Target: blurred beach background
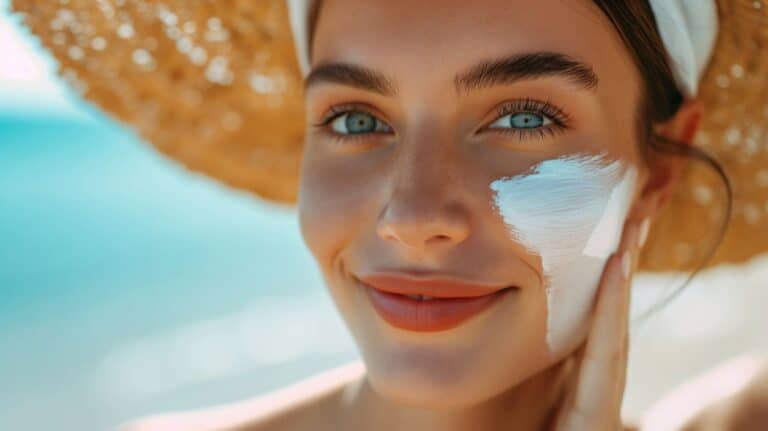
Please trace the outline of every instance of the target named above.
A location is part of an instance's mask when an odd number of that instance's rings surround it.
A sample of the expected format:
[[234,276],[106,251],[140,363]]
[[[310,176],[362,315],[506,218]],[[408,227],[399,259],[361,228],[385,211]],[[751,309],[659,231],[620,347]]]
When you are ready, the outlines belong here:
[[[253,397],[359,358],[353,342],[326,292],[319,273],[301,240],[295,211],[224,187],[163,158],[126,128],[83,101],[55,75],[56,64],[8,11],[8,0],[0,0],[0,430],[108,430],[129,419],[163,411],[198,408]],[[668,389],[730,357],[747,352],[763,355],[767,350],[768,259],[760,258],[740,268],[725,267],[702,274],[674,301],[646,321],[634,325],[625,409],[628,416],[637,416]],[[681,282],[683,277],[638,276],[634,288],[633,309],[636,316]]]

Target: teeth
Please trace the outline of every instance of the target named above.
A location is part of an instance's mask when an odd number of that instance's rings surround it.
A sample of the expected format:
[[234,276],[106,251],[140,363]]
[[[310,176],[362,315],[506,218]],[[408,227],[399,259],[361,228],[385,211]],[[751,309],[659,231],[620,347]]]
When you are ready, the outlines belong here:
[[415,295],[403,295],[410,298],[418,300],[430,300],[434,298],[435,297],[432,297],[424,295],[417,294]]

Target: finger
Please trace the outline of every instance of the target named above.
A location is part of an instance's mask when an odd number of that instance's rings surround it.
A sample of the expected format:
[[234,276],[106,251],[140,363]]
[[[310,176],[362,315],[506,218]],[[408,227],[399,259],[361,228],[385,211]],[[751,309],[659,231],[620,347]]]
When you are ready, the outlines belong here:
[[[605,266],[598,290],[598,299],[592,326],[585,344],[575,354],[577,374],[574,386],[561,410],[556,429],[560,431],[591,430],[598,430],[597,424],[607,421],[609,416],[606,412],[613,408],[612,400],[615,396],[615,389],[612,383],[616,380],[614,363],[620,361],[620,357],[614,358],[609,357],[602,352],[607,352],[603,338],[607,336],[602,332],[597,331],[597,325],[605,325],[603,316],[597,315],[597,308],[607,308],[609,302],[614,303],[619,300],[617,293],[621,277],[621,252],[611,255]],[[601,341],[600,345],[595,345],[594,339]],[[609,362],[609,366],[602,365]]]
[[[628,222],[618,250],[608,261],[600,283],[593,320],[579,369],[578,383],[565,422],[572,424],[564,429],[602,429],[598,426],[611,426],[617,419],[623,392],[623,383],[626,377],[628,312],[629,304],[629,281],[624,275],[625,265],[632,262],[639,229],[638,222]],[[626,250],[630,250],[629,262],[623,262]]]
[[[626,349],[628,324],[629,284],[623,273],[625,264],[624,259],[629,251],[628,259],[632,259],[637,236],[637,223],[631,223],[622,239],[622,243],[618,252],[614,254],[608,264],[608,268],[600,285],[591,329],[589,333],[580,372],[582,381],[581,387],[585,387],[587,394],[603,393],[625,370],[625,365],[620,362]],[[595,397],[583,397],[583,401]],[[608,376],[612,380],[605,380]]]
[[[626,303],[624,307],[626,311],[626,316],[624,322],[625,326],[624,345],[622,349],[623,355],[620,362],[624,364],[623,368],[624,372],[621,374],[621,378],[616,389],[621,396],[623,394],[626,386],[630,338],[629,327],[629,316],[631,309],[631,276],[626,282]],[[631,273],[633,273],[637,267],[639,262],[640,247],[636,245],[632,253]],[[619,407],[620,407],[622,396],[618,397]]]
[[622,364],[622,369],[615,387],[614,408],[612,411],[616,412],[619,419],[622,405],[624,390],[625,392],[628,363],[629,347],[629,331],[627,330],[625,334],[622,349],[622,354],[619,360],[619,364]]
[[623,320],[625,327],[623,352],[623,356],[620,361],[624,366],[622,367],[624,371],[618,384],[617,390],[620,396],[617,399],[620,409],[622,397],[626,386],[630,337],[629,330],[629,320],[631,309],[631,274],[633,274],[638,266],[640,260],[641,242],[646,241],[642,237],[647,236],[650,220],[646,218],[638,221],[635,225],[637,229],[633,232],[634,238],[628,238],[626,243],[621,246],[625,249],[631,250],[631,256],[630,275],[625,282],[625,300],[626,302],[624,306],[625,314]]
[[606,313],[607,309],[612,307],[615,309],[621,306],[620,290],[621,276],[621,259],[624,254],[620,252],[611,256],[607,263],[599,288],[594,318],[580,362],[575,389],[560,421],[561,425],[557,429],[563,431],[580,430],[584,429],[599,430],[599,425],[607,422],[615,415],[609,411],[614,408],[616,393],[616,382],[620,376],[618,369],[621,358],[622,341],[620,323],[617,319],[607,320],[612,313]]

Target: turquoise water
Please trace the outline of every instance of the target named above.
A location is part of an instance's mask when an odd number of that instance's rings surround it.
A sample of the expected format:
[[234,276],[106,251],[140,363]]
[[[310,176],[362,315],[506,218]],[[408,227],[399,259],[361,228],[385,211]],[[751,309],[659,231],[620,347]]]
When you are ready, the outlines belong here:
[[107,430],[131,418],[169,410],[197,408],[252,397],[357,357],[349,336],[322,285],[321,278],[301,240],[295,212],[221,186],[166,159],[121,126],[78,97],[55,74],[56,63],[8,10],[8,0],[0,0],[0,67],[0,430]]
[[[226,188],[165,159],[124,128],[97,113],[91,120],[30,114],[0,116],[0,350],[0,429],[105,429],[130,417],[170,408],[191,408],[250,396],[355,357],[351,344],[324,291],[321,279],[300,237],[295,211]],[[314,336],[316,344],[302,342],[304,336]],[[320,334],[306,330],[304,325],[315,325]],[[288,327],[298,324],[294,338]],[[247,330],[236,332],[247,321]]]

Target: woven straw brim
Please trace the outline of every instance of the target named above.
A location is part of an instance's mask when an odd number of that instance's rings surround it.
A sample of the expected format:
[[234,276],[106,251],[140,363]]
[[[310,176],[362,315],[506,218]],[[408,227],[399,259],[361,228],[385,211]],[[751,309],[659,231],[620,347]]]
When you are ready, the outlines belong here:
[[[272,201],[292,204],[296,199],[304,130],[302,79],[296,60],[285,0],[167,1],[160,3],[137,0],[79,0],[57,1],[13,0],[13,8],[24,15],[24,21],[60,62],[60,73],[77,90],[112,116],[134,128],[140,136],[163,153],[192,170]],[[719,0],[719,31],[714,55],[701,81],[699,95],[707,110],[693,143],[713,155],[724,166],[734,189],[734,212],[725,237],[709,265],[742,262],[768,250],[768,147],[766,143],[768,107],[768,5],[752,0]],[[697,266],[714,245],[725,217],[724,187],[716,175],[702,163],[690,162],[675,198],[655,222],[641,257],[640,271],[688,270]]]

